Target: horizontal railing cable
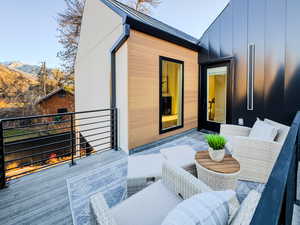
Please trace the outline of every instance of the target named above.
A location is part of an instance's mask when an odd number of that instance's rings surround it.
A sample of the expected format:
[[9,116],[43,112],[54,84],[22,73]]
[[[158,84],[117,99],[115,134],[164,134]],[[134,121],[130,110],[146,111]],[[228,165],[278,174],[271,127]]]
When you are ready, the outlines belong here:
[[91,154],[108,150],[118,149],[117,134],[117,109],[113,108],[111,109],[95,110],[42,115],[4,119],[0,120],[0,145],[2,148],[0,152],[0,187],[5,186],[6,181],[13,179],[63,163],[68,162],[72,165],[76,164],[75,160],[83,157],[87,157]]

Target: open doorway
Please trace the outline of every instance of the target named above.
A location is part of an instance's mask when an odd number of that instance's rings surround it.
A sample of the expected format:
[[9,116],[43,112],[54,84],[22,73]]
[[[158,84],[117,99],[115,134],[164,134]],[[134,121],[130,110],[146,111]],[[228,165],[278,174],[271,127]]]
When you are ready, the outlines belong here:
[[215,131],[219,131],[221,124],[231,123],[230,112],[231,86],[232,60],[225,60],[227,61],[208,62],[201,65],[200,81],[199,116],[198,129],[205,129]]

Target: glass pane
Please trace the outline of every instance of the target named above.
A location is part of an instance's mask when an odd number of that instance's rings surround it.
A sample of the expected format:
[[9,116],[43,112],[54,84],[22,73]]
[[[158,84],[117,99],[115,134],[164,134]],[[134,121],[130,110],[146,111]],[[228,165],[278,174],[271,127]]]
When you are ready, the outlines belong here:
[[182,96],[182,64],[165,60],[162,60],[162,97],[161,101],[162,113],[162,122],[161,120],[163,130],[182,125]]
[[207,120],[213,122],[222,123],[226,123],[226,109],[227,87],[227,67],[214,67],[216,68],[211,68],[207,69]]

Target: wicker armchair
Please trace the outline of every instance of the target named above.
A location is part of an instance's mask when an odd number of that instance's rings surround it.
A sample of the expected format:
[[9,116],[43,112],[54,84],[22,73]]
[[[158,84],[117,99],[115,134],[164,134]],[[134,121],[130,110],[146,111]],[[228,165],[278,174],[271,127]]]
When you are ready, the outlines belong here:
[[149,186],[111,209],[107,205],[102,193],[98,193],[90,198],[90,209],[91,225],[156,225],[161,223],[169,211],[173,209],[180,202],[198,193],[212,191],[207,185],[184,170],[180,168],[165,162],[162,168],[162,179]]
[[225,124],[221,125],[220,134],[226,137],[228,140],[227,148],[232,154],[240,163],[241,167],[241,171],[238,179],[245,180],[253,181],[255,182],[266,183],[279,154],[289,130],[289,127],[279,123],[269,120],[265,119],[265,121],[273,125],[279,129],[279,132],[277,136],[274,141],[266,141],[247,137],[250,132],[251,128],[234,125],[229,125]]

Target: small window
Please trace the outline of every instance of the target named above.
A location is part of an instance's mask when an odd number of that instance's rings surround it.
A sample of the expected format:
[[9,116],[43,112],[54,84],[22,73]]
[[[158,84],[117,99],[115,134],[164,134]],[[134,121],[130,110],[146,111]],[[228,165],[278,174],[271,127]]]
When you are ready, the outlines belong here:
[[68,112],[68,109],[66,108],[59,108],[57,111],[57,113],[64,113]]
[[61,90],[58,94],[58,96],[62,98],[66,96],[66,92],[62,90],[62,92]]

